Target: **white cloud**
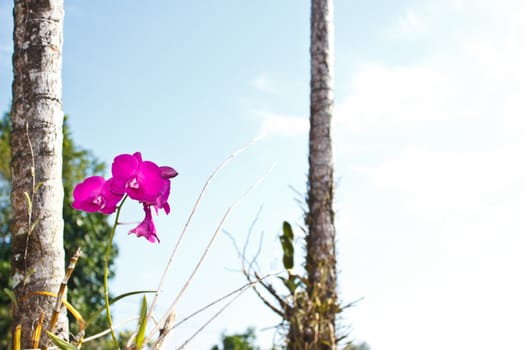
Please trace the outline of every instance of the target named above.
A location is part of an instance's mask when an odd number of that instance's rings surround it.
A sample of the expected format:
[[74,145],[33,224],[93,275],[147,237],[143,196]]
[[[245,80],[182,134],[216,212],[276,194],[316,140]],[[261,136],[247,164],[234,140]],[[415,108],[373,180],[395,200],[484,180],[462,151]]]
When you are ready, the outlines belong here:
[[490,199],[510,190],[519,184],[525,182],[525,164],[520,160],[525,152],[525,143],[521,142],[490,151],[470,153],[454,153],[431,150],[416,146],[412,146],[404,151],[398,156],[387,161],[379,167],[355,167],[354,169],[369,175],[372,182],[379,190],[392,190],[398,193],[403,204],[413,212],[428,217],[438,217],[447,212],[459,212],[463,213],[479,211]]
[[499,117],[505,127],[508,134],[518,138],[522,138],[522,134],[525,129],[525,67],[525,47],[523,43],[525,39],[525,4],[520,1],[521,10],[516,9],[511,6],[507,8],[498,8],[494,11],[503,17],[497,18],[498,24],[492,32],[494,36],[474,37],[466,41],[464,45],[466,55],[480,80],[487,90],[491,91],[490,98],[479,102],[485,104],[495,106],[491,109],[500,115],[495,117]]
[[397,17],[394,17],[393,21],[383,29],[382,34],[389,39],[419,39],[423,36],[429,35],[438,30],[444,30],[443,26],[452,19],[452,15],[456,14],[464,8],[464,1],[458,0],[427,0],[425,1],[413,2],[406,7]]
[[504,118],[504,122],[507,130],[511,133],[520,138],[522,138],[525,131],[525,86],[520,89],[515,91],[507,97],[507,98],[503,112]]
[[350,94],[336,105],[335,120],[353,131],[364,131],[377,128],[386,129],[403,125],[408,123],[452,118],[461,113],[467,113],[466,108],[462,106],[461,95],[457,81],[438,69],[429,65],[423,65],[401,68],[389,68],[381,64],[366,64],[359,67],[355,73],[351,83]]
[[259,136],[280,135],[281,136],[291,136],[302,135],[308,132],[309,128],[309,122],[307,117],[295,117],[287,115],[263,111],[253,112],[262,119]]
[[266,73],[261,73],[253,79],[251,83],[252,87],[253,87],[259,91],[266,93],[275,93],[275,87]]
[[[396,128],[455,118],[476,118],[503,111],[508,123],[520,123],[523,112],[522,94],[525,89],[525,18],[525,2],[509,0],[496,4],[486,1],[431,0],[420,2],[406,9],[392,28],[388,29],[389,33],[416,32],[422,34],[413,41],[414,47],[426,47],[419,57],[412,57],[403,64],[393,65],[387,56],[373,62],[366,62],[355,65],[345,88],[349,92],[336,102],[336,120],[353,131],[365,132],[376,129]],[[404,38],[393,36],[387,40],[399,40]]]
[[[339,223],[346,235],[341,238],[342,283],[343,295],[366,296],[365,300],[349,313],[357,337],[370,342],[372,348],[379,350],[417,349],[460,349],[523,348],[525,344],[520,327],[523,323],[525,283],[519,277],[525,262],[521,247],[525,244],[523,214],[525,210],[525,164],[522,160],[525,153],[525,64],[525,1],[432,0],[419,2],[395,20],[398,35],[390,40],[423,39],[410,41],[419,48],[423,45],[427,51],[419,57],[412,57],[404,64],[394,65],[388,56],[377,62],[357,65],[348,84],[348,93],[336,105],[336,119],[341,132],[350,130],[354,149],[362,150],[346,160],[351,170],[365,174],[365,186],[360,176],[350,176],[356,182],[349,197],[352,204],[339,209],[347,215]],[[358,166],[360,160],[364,164],[381,164],[376,166]]]
[[423,20],[417,12],[410,8],[408,8],[398,20],[396,27],[388,32],[387,35],[394,36],[411,37],[420,34],[425,31],[425,24]]
[[[521,248],[525,243],[523,213],[525,209],[525,168],[521,161],[525,148],[524,143],[486,152],[452,154],[414,147],[380,167],[373,169],[369,174],[383,195],[377,196],[373,190],[366,195],[376,202],[373,211],[363,210],[361,203],[366,202],[367,198],[352,196],[353,207],[346,207],[341,210],[352,217],[349,238],[343,235],[340,242],[348,244],[341,249],[343,295],[366,296],[365,300],[349,313],[358,336],[369,341],[374,349],[471,349],[490,349],[501,343],[510,348],[522,348],[525,343],[521,336],[520,326],[523,322],[525,284],[520,277],[525,260]],[[390,190],[394,200],[381,201]],[[412,330],[415,335],[407,338],[406,329]],[[477,336],[481,332],[487,335],[481,339]],[[486,319],[499,320],[487,324]]]
[[[472,38],[464,43],[465,52],[479,71],[480,75],[496,81],[511,83],[519,80],[522,84],[525,77],[525,69],[523,65],[523,60],[525,57],[525,49],[523,42],[525,35],[525,24],[521,22],[517,23],[513,20],[508,23],[505,27],[501,37],[489,38]],[[525,20],[525,12],[521,19]]]

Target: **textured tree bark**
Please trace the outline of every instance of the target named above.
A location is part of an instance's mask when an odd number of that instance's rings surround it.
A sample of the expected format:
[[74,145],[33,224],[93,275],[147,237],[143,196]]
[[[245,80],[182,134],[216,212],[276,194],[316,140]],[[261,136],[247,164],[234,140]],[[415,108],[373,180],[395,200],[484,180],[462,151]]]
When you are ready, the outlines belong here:
[[303,334],[305,348],[319,350],[336,350],[335,320],[339,309],[337,305],[335,235],[333,201],[333,163],[331,133],[331,123],[334,102],[333,87],[333,72],[334,68],[333,53],[333,0],[311,0],[311,42],[310,46],[311,64],[310,99],[309,169],[308,182],[308,212],[305,219],[309,230],[306,239],[307,246],[306,269],[308,277],[307,293],[311,309],[305,319]]
[[[22,330],[22,348],[32,348],[31,334],[42,313],[44,317],[44,329],[46,329],[56,300],[50,297],[31,295],[37,291],[58,292],[64,272],[63,230],[62,207],[63,200],[62,171],[62,131],[63,115],[61,98],[62,88],[61,76],[63,29],[63,0],[15,0],[14,17],[14,43],[13,66],[14,73],[12,110],[11,115],[13,127],[11,137],[12,159],[12,189],[11,196],[14,220],[11,233],[13,245],[12,274],[13,285],[18,304],[13,306],[13,328],[20,323]],[[66,340],[68,336],[68,324],[64,308],[54,331]],[[31,198],[32,206],[27,202],[26,194]],[[43,333],[42,342],[48,338]]]

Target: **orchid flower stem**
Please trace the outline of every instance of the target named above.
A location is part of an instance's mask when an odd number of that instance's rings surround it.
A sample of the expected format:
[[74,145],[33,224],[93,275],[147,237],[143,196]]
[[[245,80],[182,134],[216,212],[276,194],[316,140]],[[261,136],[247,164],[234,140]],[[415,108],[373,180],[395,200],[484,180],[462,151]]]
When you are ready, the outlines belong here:
[[110,309],[109,296],[108,282],[109,272],[109,261],[113,240],[116,229],[119,223],[118,222],[122,206],[127,198],[127,194],[121,202],[117,208],[114,225],[113,225],[105,253],[104,266],[104,287],[105,305],[107,317],[108,322],[114,344],[117,350],[119,349],[119,345],[114,331],[113,326]]

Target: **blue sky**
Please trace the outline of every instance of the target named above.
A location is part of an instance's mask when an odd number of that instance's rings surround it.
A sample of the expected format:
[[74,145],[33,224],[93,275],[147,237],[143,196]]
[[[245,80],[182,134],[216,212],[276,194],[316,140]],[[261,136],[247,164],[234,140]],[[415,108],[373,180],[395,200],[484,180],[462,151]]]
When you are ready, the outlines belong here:
[[[347,2],[335,1],[335,37],[336,111],[334,129],[340,298],[345,302],[366,297],[343,315],[345,323],[352,326],[350,337],[368,342],[374,350],[404,350],[525,348],[522,330],[525,325],[524,239],[525,185],[524,144],[525,120],[525,5],[520,0],[440,0]],[[270,272],[279,270],[278,232],[283,219],[301,226],[302,218],[294,189],[304,193],[307,168],[309,7],[306,1],[227,1],[156,1],[148,7],[141,1],[67,1],[66,10],[63,73],[63,105],[70,119],[76,141],[110,164],[115,154],[141,151],[144,157],[176,168],[182,174],[173,181],[172,214],[156,218],[161,245],[154,245],[126,234],[126,228],[120,229],[117,240],[120,249],[114,293],[156,287],[162,268],[200,190],[212,170],[232,152],[259,135],[267,136],[238,157],[215,179],[178,255],[160,306],[166,307],[187,277],[224,212],[253,183],[273,169],[263,183],[242,200],[224,227],[241,244],[261,205],[263,209],[253,232],[266,233],[260,258],[261,270]],[[232,242],[221,234],[178,310],[179,320],[202,305],[244,284]],[[275,325],[279,321],[248,291],[186,348],[205,349],[218,341],[221,331],[241,331],[252,324],[260,330]],[[0,0],[0,104],[8,110],[11,84],[11,2]],[[137,313],[138,300],[128,300],[114,309],[121,322]],[[181,344],[210,314],[177,331],[169,344]],[[129,206],[124,213],[127,221],[141,220],[140,208]],[[271,344],[273,330],[258,332],[261,344]],[[257,251],[258,240],[250,242],[250,253]]]

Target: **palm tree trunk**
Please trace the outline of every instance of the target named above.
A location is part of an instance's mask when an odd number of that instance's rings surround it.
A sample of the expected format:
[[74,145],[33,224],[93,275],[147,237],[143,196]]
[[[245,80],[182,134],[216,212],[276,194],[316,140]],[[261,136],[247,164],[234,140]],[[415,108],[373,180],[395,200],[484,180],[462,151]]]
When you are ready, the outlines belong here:
[[[62,131],[63,115],[61,98],[62,86],[61,77],[63,29],[63,0],[15,0],[14,17],[14,45],[13,64],[14,76],[13,89],[11,146],[12,152],[12,188],[11,197],[14,221],[12,227],[12,275],[14,291],[18,303],[13,305],[13,330],[16,325],[22,325],[22,348],[32,348],[31,334],[40,317],[44,314],[44,328],[46,330],[56,299],[45,296],[37,296],[31,293],[39,291],[57,292],[64,273],[63,227],[62,210],[63,198],[62,173]],[[66,340],[69,332],[64,308],[54,330]]]
[[308,226],[306,268],[308,279],[307,291],[312,311],[306,319],[304,334],[306,344],[310,344],[308,349],[323,350],[336,350],[335,319],[339,310],[337,306],[335,236],[333,201],[333,165],[331,131],[331,122],[334,102],[333,87],[333,0],[311,0],[311,39],[310,124],[309,144],[308,207],[306,222]]

